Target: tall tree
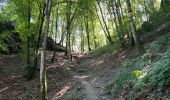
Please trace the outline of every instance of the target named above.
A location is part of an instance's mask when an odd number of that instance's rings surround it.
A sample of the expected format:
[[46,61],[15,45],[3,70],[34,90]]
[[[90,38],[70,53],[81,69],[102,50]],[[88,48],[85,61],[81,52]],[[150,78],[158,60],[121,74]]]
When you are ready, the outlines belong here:
[[131,9],[131,4],[130,0],[126,0],[128,11],[128,12],[130,15],[130,27],[132,34],[135,44],[135,45],[140,53],[141,49],[142,50],[141,44],[140,41],[139,34],[136,33],[136,28],[134,20],[133,16],[134,18],[132,8]]
[[40,71],[40,86],[41,96],[41,100],[46,100],[48,99],[47,94],[47,86],[46,71],[45,61],[46,53],[47,41],[49,26],[50,20],[50,16],[52,5],[52,0],[46,0],[46,11],[45,13],[46,17],[46,21],[44,31],[44,38],[42,43],[41,56]]
[[[39,27],[38,32],[38,36],[36,45],[35,52],[34,65],[34,70],[38,69],[37,65],[39,64],[37,64],[38,60],[38,51],[40,47],[40,44],[42,35],[42,31],[44,22],[45,12],[46,3],[44,1],[43,7],[39,6],[39,12],[40,16],[39,18],[40,22],[39,25],[38,29]],[[37,4],[40,5],[40,2],[39,4],[38,0],[37,1]]]
[[84,31],[83,27],[83,23],[81,23],[81,53],[85,52],[84,51],[84,36],[83,31]]
[[88,45],[88,50],[91,51],[90,42],[90,38],[89,29],[88,16],[85,16],[84,19],[85,23],[86,33]]
[[97,0],[97,5],[98,3],[99,10],[101,14],[102,19],[106,30],[106,34],[107,32],[106,36],[110,44],[113,44],[113,40],[112,39],[107,25],[104,17],[102,9],[100,5],[100,2]]

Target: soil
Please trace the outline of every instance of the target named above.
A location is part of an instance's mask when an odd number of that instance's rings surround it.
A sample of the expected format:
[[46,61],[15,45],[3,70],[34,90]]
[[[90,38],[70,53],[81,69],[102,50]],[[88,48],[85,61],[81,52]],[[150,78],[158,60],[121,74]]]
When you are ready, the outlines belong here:
[[[118,65],[119,67],[120,62],[131,54],[133,54],[132,53],[128,51],[136,52],[135,49],[131,49],[133,50],[129,50],[117,53],[114,57],[109,54],[103,54],[102,56],[96,57],[92,53],[83,55],[84,56],[76,57],[76,58],[74,62],[70,62],[69,59],[64,58],[64,53],[56,53],[56,57],[53,63],[50,62],[53,52],[48,51],[47,54],[46,60],[47,64],[47,70],[48,92],[48,96],[49,100],[114,100],[105,92],[105,87],[113,81],[115,74],[119,69]],[[23,66],[20,61],[22,60],[16,55],[2,55],[1,53],[0,58],[0,99],[13,100],[37,100],[39,97],[40,84],[39,81],[39,71],[37,71],[35,78],[31,80],[27,81],[25,77],[24,77],[26,73]]]
[[[105,91],[105,87],[110,83],[108,82],[112,82],[114,75],[114,74],[117,69],[117,68],[114,64],[114,59],[109,57],[107,56],[109,55],[103,55],[103,56],[96,58],[92,57],[94,56],[86,57],[84,62],[77,66],[72,67],[71,72],[72,70],[72,76],[73,74],[75,81],[76,79],[79,84],[75,84],[77,85],[68,92],[67,91],[66,98],[74,89],[74,88],[78,87],[81,88],[79,92],[78,90],[77,93],[73,94],[74,97],[73,97],[69,97],[73,99],[67,99],[70,100],[75,100],[77,99],[73,98],[78,96],[78,99],[81,100],[111,100],[111,98],[107,95]],[[65,97],[63,98],[64,100],[65,98]]]
[[[24,67],[21,63],[20,61],[22,60],[16,55],[2,55],[1,53],[0,58],[0,100],[2,99],[11,100],[37,100],[39,97],[40,88],[39,77],[39,71],[36,72],[36,75],[34,79],[28,81],[25,76],[26,74]],[[67,66],[68,60],[64,59],[63,58],[64,53],[57,53],[57,54],[58,59],[53,63],[50,63],[50,61],[48,61],[50,58],[48,57],[52,57],[53,52],[48,52],[47,55],[47,69],[48,92],[48,96],[51,97],[57,92],[61,90],[64,86],[73,84],[72,83],[72,77],[69,72],[68,73],[64,66]]]

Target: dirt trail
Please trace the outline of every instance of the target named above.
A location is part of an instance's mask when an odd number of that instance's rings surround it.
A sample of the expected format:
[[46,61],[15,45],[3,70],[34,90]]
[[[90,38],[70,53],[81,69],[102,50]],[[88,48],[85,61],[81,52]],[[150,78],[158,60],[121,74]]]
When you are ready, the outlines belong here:
[[[114,75],[117,70],[119,65],[117,64],[118,60],[124,59],[126,54],[132,54],[130,53],[120,53],[121,55],[117,57],[110,57],[109,55],[105,54],[99,57],[94,58],[93,54],[88,54],[90,55],[83,56],[83,58],[79,64],[72,63],[67,59],[65,59],[64,54],[65,53],[57,53],[55,59],[53,63],[50,62],[53,52],[48,51],[46,61],[47,59],[47,67],[48,89],[48,94],[49,100],[114,100],[107,95],[106,96],[105,87],[110,83],[111,83],[115,75]],[[25,78],[26,73],[20,61],[21,61],[17,55],[0,55],[0,98],[4,97],[10,100],[37,100],[39,97],[39,87],[40,89],[39,82],[39,74],[38,70],[36,73],[36,77],[32,80],[28,81],[26,81],[26,76]]]
[[[114,64],[113,58],[109,57],[107,56],[109,55],[104,55],[102,56],[97,58],[89,57],[85,57],[85,61],[79,65],[72,65],[71,68],[71,72],[76,80],[80,83],[80,84],[76,86],[68,92],[62,100],[64,100],[65,97],[70,99],[65,99],[68,100],[75,100],[74,95],[76,98],[76,100],[112,100],[111,97],[108,96],[105,91],[105,87],[113,80],[114,74],[117,69]],[[81,89],[75,92],[75,89],[77,87],[78,87],[80,88]],[[68,97],[71,93],[72,97]],[[74,93],[71,92],[73,92],[74,90]]]

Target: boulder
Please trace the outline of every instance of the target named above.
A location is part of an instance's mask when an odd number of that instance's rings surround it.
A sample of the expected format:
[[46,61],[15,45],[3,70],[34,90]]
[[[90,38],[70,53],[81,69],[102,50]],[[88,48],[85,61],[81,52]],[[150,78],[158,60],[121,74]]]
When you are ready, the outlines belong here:
[[66,50],[66,48],[60,44],[55,42],[51,37],[48,37],[47,40],[47,50],[51,51],[60,52],[65,52]]

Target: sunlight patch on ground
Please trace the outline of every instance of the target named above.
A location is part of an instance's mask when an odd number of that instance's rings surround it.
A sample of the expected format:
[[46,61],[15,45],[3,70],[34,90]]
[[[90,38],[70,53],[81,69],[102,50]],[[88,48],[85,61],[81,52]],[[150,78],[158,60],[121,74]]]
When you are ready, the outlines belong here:
[[127,56],[125,51],[120,54],[119,55],[119,60],[123,59]]
[[51,68],[56,68],[58,66],[56,65],[46,65],[49,66],[45,69],[47,70]]
[[[72,87],[68,85],[65,86],[65,87],[55,94],[53,98],[50,100],[57,100],[65,95],[67,91]],[[69,84],[71,84],[70,82]]]
[[104,63],[104,62],[103,58],[102,60],[96,61],[92,64],[92,66],[96,66]]
[[60,62],[62,63],[57,63],[47,64],[47,66],[46,70],[50,69],[51,68],[55,68],[61,66],[62,66],[67,62]]
[[96,80],[96,78],[95,78],[90,82],[95,82]]
[[83,79],[90,77],[88,76],[74,76],[74,78]]
[[8,86],[10,87],[6,87],[2,89],[0,89],[0,93],[1,93],[6,90],[10,88],[11,87],[13,86]]

